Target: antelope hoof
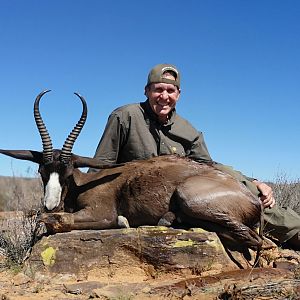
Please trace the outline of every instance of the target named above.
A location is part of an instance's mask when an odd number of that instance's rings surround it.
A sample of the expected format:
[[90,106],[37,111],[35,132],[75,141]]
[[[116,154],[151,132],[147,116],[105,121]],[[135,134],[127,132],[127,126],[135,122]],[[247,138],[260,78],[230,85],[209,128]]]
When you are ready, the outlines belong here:
[[118,226],[121,228],[130,228],[129,222],[128,221],[126,217],[122,216],[118,216],[117,221],[118,219]]
[[168,212],[159,220],[157,225],[160,226],[164,226],[169,227],[171,226],[173,222],[176,218],[175,214],[172,212]]
[[47,230],[47,233],[52,234],[60,232],[64,232],[71,231],[71,224],[75,223],[73,222],[73,217],[74,216],[61,213],[45,213],[41,215],[40,219],[40,223],[43,223]]

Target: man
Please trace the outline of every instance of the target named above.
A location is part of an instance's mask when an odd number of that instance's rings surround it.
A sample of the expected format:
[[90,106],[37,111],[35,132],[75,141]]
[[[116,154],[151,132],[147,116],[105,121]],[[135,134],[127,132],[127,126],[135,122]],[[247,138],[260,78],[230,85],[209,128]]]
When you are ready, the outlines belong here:
[[[201,132],[197,131],[189,122],[178,115],[175,108],[180,96],[180,75],[177,68],[173,65],[167,64],[159,64],[150,71],[145,89],[146,101],[141,103],[131,104],[118,108],[111,113],[102,137],[98,145],[95,155],[99,160],[111,163],[120,163],[149,158],[155,156],[170,154],[176,154],[187,157],[200,162],[212,162]],[[291,246],[300,250],[300,216],[290,210],[286,210],[275,206],[275,201],[272,190],[268,185],[253,178],[249,178],[227,166],[214,162],[215,167],[232,175],[245,184],[255,195],[259,196],[265,208],[266,231],[276,238],[282,243],[286,242]]]

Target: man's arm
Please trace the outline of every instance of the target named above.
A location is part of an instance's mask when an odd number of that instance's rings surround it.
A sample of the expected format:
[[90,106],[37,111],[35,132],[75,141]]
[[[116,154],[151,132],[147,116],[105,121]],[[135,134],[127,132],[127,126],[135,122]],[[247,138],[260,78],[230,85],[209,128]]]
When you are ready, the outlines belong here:
[[188,157],[196,161],[201,162],[212,162],[212,160],[207,148],[206,144],[204,140],[202,132],[198,132],[198,134],[191,146],[191,148],[187,156]]
[[[117,163],[120,146],[122,138],[122,127],[119,116],[113,113],[109,117],[104,131],[96,150],[94,157],[100,160],[108,163],[113,164]],[[87,172],[95,172],[99,170],[91,168]]]
[[[270,207],[270,208],[274,207],[275,203],[275,198],[274,200],[272,188],[265,183],[261,182],[257,179],[245,176],[245,175],[229,166],[214,162],[214,165],[219,169],[231,175],[247,186],[253,194],[259,196],[265,208]],[[199,132],[199,136],[192,145],[190,154],[187,156],[199,162],[207,162],[212,161],[203,137],[203,133]]]
[[218,169],[228,174],[229,174],[244,184],[255,196],[259,197],[263,204],[264,208],[270,207],[271,209],[275,204],[275,200],[273,196],[273,193],[272,188],[265,183],[259,181],[259,180],[251,178],[246,176],[240,172],[233,169],[232,167],[218,163],[214,163],[214,166]]

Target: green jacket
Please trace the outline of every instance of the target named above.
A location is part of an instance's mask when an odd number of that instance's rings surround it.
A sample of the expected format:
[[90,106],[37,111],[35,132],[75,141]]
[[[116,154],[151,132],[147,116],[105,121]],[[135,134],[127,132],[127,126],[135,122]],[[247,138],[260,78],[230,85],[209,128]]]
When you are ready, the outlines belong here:
[[212,161],[204,141],[202,133],[197,131],[189,122],[178,115],[174,109],[167,124],[161,124],[152,110],[148,100],[138,104],[131,104],[118,108],[112,112],[108,119],[108,121],[102,137],[98,145],[95,155],[99,160],[105,161],[111,163],[121,163],[136,160],[146,159],[156,156],[170,154],[177,154],[181,156],[185,156],[198,161]]
[[[202,132],[198,132],[188,121],[178,115],[174,108],[167,123],[162,125],[158,120],[157,115],[152,111],[148,99],[145,102],[126,105],[114,110],[109,117],[105,130],[99,143],[94,157],[102,161],[109,163],[122,163],[137,160],[147,159],[151,157],[170,154],[174,154],[187,157],[199,162],[213,162],[206,146]],[[245,176],[231,167],[214,162],[214,165],[219,169],[235,177],[248,186],[250,181],[254,179]],[[251,188],[255,190],[257,189],[250,184]],[[97,171],[95,168],[88,171]]]

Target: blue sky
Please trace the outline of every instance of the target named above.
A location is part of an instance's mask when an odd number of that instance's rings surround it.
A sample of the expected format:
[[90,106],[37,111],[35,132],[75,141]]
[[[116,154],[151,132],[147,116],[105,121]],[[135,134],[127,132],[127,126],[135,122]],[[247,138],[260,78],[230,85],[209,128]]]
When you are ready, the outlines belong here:
[[[214,160],[230,165],[248,175],[264,180],[272,180],[281,172],[292,178],[300,178],[299,138],[300,126],[299,116],[300,94],[300,0],[254,0],[250,1],[224,0],[189,0],[185,1],[173,0],[119,0],[115,1],[89,0],[25,0],[1,0],[0,5],[0,85],[1,89],[0,148],[41,150],[41,141],[34,122],[32,109],[35,96],[44,89],[52,89],[41,101],[41,111],[55,148],[60,148],[80,116],[82,106],[73,92],[79,92],[87,99],[89,111],[87,122],[73,149],[74,153],[86,156],[93,156],[110,112],[115,108],[125,104],[144,100],[144,87],[149,70],[157,63],[173,63],[180,69],[182,78],[181,97],[177,107],[178,112],[203,133],[209,150]],[[0,175],[34,175],[37,167],[33,164],[13,159],[0,155]]]

